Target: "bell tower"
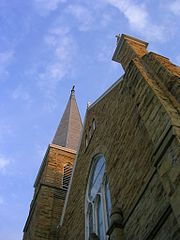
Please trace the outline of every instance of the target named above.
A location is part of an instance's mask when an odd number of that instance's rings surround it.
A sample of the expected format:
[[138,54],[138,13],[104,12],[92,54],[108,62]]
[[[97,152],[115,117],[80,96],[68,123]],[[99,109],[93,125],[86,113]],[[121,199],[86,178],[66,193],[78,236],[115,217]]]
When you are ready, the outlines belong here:
[[75,158],[81,131],[82,127],[82,123],[75,97],[75,91],[73,85],[68,102],[52,142],[48,147],[40,168],[34,184],[34,194],[33,199],[30,205],[29,215],[25,224],[23,240],[51,240],[56,239],[57,227],[60,221],[61,216],[67,191],[71,175],[73,164]]

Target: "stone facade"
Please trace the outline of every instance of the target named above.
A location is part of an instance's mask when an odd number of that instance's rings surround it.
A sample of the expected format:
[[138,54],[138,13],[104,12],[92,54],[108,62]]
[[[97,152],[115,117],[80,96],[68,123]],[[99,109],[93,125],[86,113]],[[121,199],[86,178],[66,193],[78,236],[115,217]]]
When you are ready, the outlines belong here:
[[[106,174],[109,181],[112,206],[110,227],[107,233],[110,240],[180,240],[180,122],[179,118],[180,76],[180,68],[171,63],[168,59],[155,53],[147,51],[147,43],[138,39],[125,35],[120,35],[117,40],[117,46],[112,60],[121,63],[125,71],[124,75],[109,89],[87,109],[80,147],[75,161],[69,189],[65,202],[61,198],[55,206],[49,199],[42,206],[42,211],[54,207],[54,215],[49,216],[49,221],[53,221],[51,227],[53,236],[49,238],[32,236],[32,238],[25,237],[24,239],[32,239],[85,240],[85,198],[88,179],[93,157],[99,153],[104,155],[106,162]],[[41,228],[50,227],[49,223],[36,218],[34,213],[32,220],[27,221],[28,227],[25,235],[30,234],[32,228],[36,228],[36,235]],[[47,168],[45,180],[47,184],[51,184],[56,179],[56,174],[52,174],[60,163],[52,163],[53,170]],[[49,198],[51,194],[45,184],[43,194],[34,194],[40,197]],[[95,130],[91,132],[93,122],[95,122]],[[53,152],[55,156],[51,155],[50,159],[56,158],[57,153]],[[56,190],[60,187],[61,183],[57,181]],[[40,178],[36,182],[37,193]],[[91,239],[99,239],[94,233]],[[75,157],[75,153],[71,154],[71,158]],[[33,200],[38,204],[41,200]],[[39,209],[34,207],[35,211]]]
[[[179,106],[178,100],[179,96],[179,86],[180,69],[174,65],[165,57],[152,53],[147,52],[147,43],[138,40],[124,35],[118,40],[117,48],[113,57],[114,60],[120,62],[124,68],[125,74],[118,82],[93,104],[87,110],[83,136],[76,163],[71,186],[64,215],[61,226],[59,226],[59,239],[64,240],[85,239],[85,196],[92,159],[96,154],[101,153],[105,156],[107,176],[109,180],[112,204],[112,219],[110,228],[108,232],[111,240],[144,240],[157,239],[161,240],[170,239],[176,240],[180,239],[180,212],[180,148],[179,139],[180,135]],[[85,142],[85,138],[89,133],[89,129],[94,118],[96,122],[96,128],[86,147]],[[116,213],[116,209],[120,209],[119,217],[114,217]],[[112,220],[117,218],[121,220]]]

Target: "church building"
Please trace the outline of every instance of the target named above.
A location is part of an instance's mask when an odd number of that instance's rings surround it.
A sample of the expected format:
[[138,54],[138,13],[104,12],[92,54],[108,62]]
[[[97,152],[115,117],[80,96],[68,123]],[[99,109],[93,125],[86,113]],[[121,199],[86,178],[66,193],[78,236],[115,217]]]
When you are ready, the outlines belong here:
[[34,184],[34,195],[31,203],[28,217],[24,227],[24,233],[23,240],[180,240],[180,234],[180,109],[179,105],[180,97],[180,68],[172,63],[168,58],[147,50],[148,43],[136,38],[124,34],[117,36],[117,45],[112,59],[123,66],[124,73],[106,92],[87,108],[84,123],[82,123],[75,96],[75,91],[73,87],[65,110],[52,142],[48,147]]

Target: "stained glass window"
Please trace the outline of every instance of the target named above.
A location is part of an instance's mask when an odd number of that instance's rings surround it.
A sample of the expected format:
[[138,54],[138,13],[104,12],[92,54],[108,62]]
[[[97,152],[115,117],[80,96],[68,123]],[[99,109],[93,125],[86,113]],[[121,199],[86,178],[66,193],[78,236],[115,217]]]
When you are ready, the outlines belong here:
[[93,158],[92,164],[90,172],[88,184],[87,188],[86,201],[86,239],[89,240],[90,233],[94,232],[95,233],[97,234],[100,240],[105,240],[109,237],[105,235],[108,229],[110,221],[111,203],[109,186],[107,178],[105,171],[105,159],[103,155],[99,154]]
[[89,234],[91,234],[93,231],[93,217],[92,204],[89,204],[88,216],[89,218],[89,227],[88,225],[89,230]]

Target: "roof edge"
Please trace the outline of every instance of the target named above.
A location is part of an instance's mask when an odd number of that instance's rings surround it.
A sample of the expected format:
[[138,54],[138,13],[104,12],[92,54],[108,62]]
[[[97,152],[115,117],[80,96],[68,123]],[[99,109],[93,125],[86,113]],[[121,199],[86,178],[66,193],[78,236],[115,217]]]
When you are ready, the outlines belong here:
[[124,75],[123,75],[114,83],[101,95],[99,95],[101,96],[97,98],[88,108],[89,111],[92,107],[93,107],[99,102],[110,92],[115,88],[113,87],[116,87],[119,83],[120,82],[123,80]]

